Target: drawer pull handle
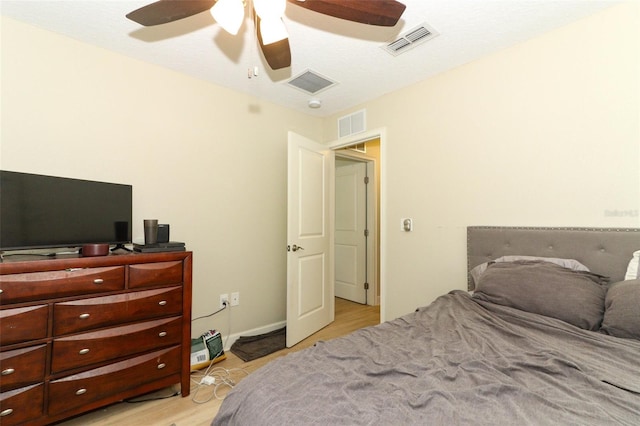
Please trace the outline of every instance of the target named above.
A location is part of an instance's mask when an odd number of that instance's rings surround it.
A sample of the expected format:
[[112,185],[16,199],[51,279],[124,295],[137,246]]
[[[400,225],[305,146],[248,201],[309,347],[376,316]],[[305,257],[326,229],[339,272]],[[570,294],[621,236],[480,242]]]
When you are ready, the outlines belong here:
[[90,349],[86,348],[79,350],[79,354],[82,355],[86,354],[90,352]]
[[165,363],[161,363],[157,365],[157,369],[162,369],[166,367],[166,364]]
[[90,317],[90,314],[88,313],[84,313],[78,316],[80,317],[78,318],[82,319],[86,319]]
[[167,336],[167,332],[165,331],[163,331],[158,334],[159,337],[163,337]]
[[104,280],[100,278],[97,278],[93,280],[94,284],[103,284]]
[[163,300],[158,303],[160,306],[165,306],[167,303],[167,301],[165,300]]
[[13,409],[9,408],[10,409],[6,409],[0,412],[0,417],[8,416],[9,415],[13,413]]
[[81,395],[87,392],[87,389],[83,388],[79,389],[74,393],[77,395]]
[[3,292],[2,288],[1,290],[0,288],[0,294],[4,293]]
[[15,369],[13,368],[8,368],[4,370],[1,373],[2,376],[6,376],[14,373],[15,371]]

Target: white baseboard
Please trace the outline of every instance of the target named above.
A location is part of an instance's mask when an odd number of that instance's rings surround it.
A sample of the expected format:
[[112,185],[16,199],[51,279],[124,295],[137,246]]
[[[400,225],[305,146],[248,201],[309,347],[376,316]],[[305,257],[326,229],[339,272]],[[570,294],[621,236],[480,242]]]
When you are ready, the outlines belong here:
[[234,333],[228,336],[222,336],[224,343],[224,350],[229,351],[234,342],[241,336],[253,336],[267,333],[272,331],[277,330],[286,326],[286,320],[256,328],[244,331],[240,333]]

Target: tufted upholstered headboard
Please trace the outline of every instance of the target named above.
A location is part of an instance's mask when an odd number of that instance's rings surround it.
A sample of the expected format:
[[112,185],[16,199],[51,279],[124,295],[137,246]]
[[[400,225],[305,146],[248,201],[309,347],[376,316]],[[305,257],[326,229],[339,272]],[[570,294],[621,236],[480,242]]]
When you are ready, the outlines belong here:
[[[575,259],[589,268],[592,272],[610,277],[611,282],[623,280],[628,264],[635,250],[640,250],[640,228],[580,228],[472,226],[467,228],[467,272],[479,264],[507,255],[524,255]],[[474,285],[468,273],[468,289],[473,291]]]

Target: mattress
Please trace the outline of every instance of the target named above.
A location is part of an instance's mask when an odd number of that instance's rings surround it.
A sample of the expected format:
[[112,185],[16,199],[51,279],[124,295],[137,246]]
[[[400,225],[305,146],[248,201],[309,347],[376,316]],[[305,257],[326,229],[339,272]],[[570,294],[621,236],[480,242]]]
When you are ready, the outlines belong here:
[[413,425],[437,424],[600,425],[611,424],[636,425],[640,423],[640,341],[616,337],[582,329],[560,320],[476,299],[461,291],[454,291],[436,299],[432,304],[400,318],[332,340],[319,342],[314,346],[275,360],[244,379],[228,394],[212,424],[217,425]]

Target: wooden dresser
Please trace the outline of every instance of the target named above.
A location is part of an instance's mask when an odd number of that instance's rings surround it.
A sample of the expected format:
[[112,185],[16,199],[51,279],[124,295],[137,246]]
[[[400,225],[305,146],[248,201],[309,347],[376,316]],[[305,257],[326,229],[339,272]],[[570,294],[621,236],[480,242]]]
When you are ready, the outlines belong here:
[[8,257],[0,266],[0,424],[7,426],[20,424],[39,425],[51,423],[106,405],[178,383],[183,397],[189,395],[192,276],[192,252],[166,252],[162,253],[136,253],[95,257],[81,257],[77,256],[39,260],[20,260]]

